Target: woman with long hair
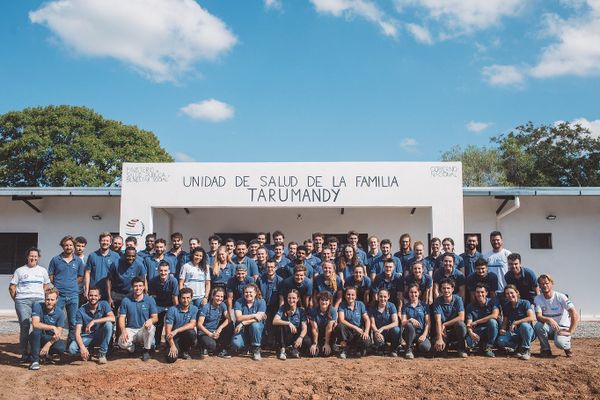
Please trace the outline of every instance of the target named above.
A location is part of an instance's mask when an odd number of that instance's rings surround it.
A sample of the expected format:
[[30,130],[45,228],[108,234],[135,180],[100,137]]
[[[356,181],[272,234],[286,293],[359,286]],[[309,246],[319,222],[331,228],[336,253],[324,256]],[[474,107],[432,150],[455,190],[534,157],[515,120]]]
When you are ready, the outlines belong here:
[[337,270],[338,274],[344,283],[348,278],[352,276],[355,267],[361,264],[359,259],[353,246],[351,245],[345,245],[342,250],[341,254],[338,261]]
[[311,341],[307,334],[307,321],[306,314],[303,308],[299,307],[300,293],[295,289],[291,289],[287,295],[286,302],[278,310],[273,320],[273,326],[277,327],[279,332],[279,344],[280,350],[278,355],[278,359],[283,360],[287,359],[286,350],[290,349],[290,355],[294,358],[299,358],[301,350],[307,354]]
[[199,309],[197,321],[198,337],[198,345],[200,348],[202,358],[208,355],[208,352],[215,353],[220,357],[225,358],[230,358],[227,348],[230,342],[232,331],[229,317],[228,316],[228,309],[224,300],[225,296],[225,290],[221,287],[216,287],[212,290],[210,302]]
[[211,277],[213,286],[226,287],[227,283],[230,278],[234,276],[235,272],[235,267],[231,260],[231,256],[228,251],[226,246],[220,246],[217,250],[211,269],[212,269],[211,273],[212,277]]
[[322,271],[314,280],[313,291],[314,295],[313,304],[317,305],[317,296],[322,292],[327,292],[331,294],[333,301],[333,306],[337,309],[342,300],[343,293],[342,292],[342,280],[335,272],[335,268],[333,263],[329,261],[322,262]]
[[207,265],[207,258],[205,250],[201,247],[195,247],[190,254],[190,261],[183,265],[180,272],[179,281],[179,290],[185,287],[193,290],[193,294],[192,301],[195,306],[199,308],[207,304],[211,286],[211,278],[209,269]]
[[348,350],[356,350],[359,356],[364,356],[370,343],[370,320],[364,303],[357,299],[357,290],[353,287],[346,288],[345,301],[341,303],[338,312],[338,324],[336,328],[338,338],[346,345],[339,354],[339,358],[346,359]]
[[319,355],[328,356],[332,353],[333,336],[333,332],[337,322],[338,316],[336,308],[333,305],[333,298],[330,292],[325,291],[319,293],[316,297],[315,305],[310,311],[308,316],[310,325],[312,344],[310,348],[310,355],[315,356]]
[[402,336],[406,345],[405,350],[405,358],[410,359],[414,359],[413,347],[421,354],[428,354],[431,348],[431,343],[428,337],[430,331],[431,323],[428,304],[421,299],[420,287],[418,283],[413,283],[408,286],[407,291],[408,299],[404,304],[401,311],[401,320]]
[[521,359],[526,360],[530,360],[530,351],[531,343],[535,337],[535,333],[532,325],[536,320],[533,308],[531,304],[528,300],[521,299],[519,292],[516,286],[512,284],[508,284],[504,289],[504,296],[505,300],[502,307],[503,320],[502,325],[499,331],[499,336],[496,342],[498,347],[510,352],[516,351],[516,356]]

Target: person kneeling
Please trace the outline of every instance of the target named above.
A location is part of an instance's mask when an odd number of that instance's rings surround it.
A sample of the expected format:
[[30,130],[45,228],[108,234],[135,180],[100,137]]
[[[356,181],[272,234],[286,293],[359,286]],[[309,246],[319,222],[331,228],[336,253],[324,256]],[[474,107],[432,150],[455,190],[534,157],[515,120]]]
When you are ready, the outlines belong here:
[[499,332],[499,336],[497,340],[497,346],[508,352],[512,352],[516,350],[516,356],[521,359],[525,360],[529,360],[531,355],[530,352],[531,343],[535,337],[535,333],[532,325],[536,320],[533,307],[529,301],[521,299],[517,287],[512,284],[508,284],[504,289],[505,302],[503,305],[503,322],[502,327]]
[[46,358],[50,355],[54,354],[61,355],[65,350],[65,344],[61,337],[65,320],[65,316],[62,310],[56,308],[59,292],[56,288],[45,290],[45,297],[44,302],[35,303],[32,309],[32,329],[29,340],[31,347],[32,364],[28,367],[32,370],[39,370],[40,366],[39,362],[41,356]]
[[168,310],[165,317],[165,336],[169,347],[169,351],[167,355],[167,362],[173,363],[180,357],[186,360],[192,359],[189,352],[196,342],[196,333],[195,329],[198,310],[196,306],[192,304],[193,289],[184,287],[179,292],[178,299],[179,301],[177,306],[171,306]]
[[475,300],[467,306],[467,330],[468,334],[466,339],[469,349],[473,349],[477,347],[486,357],[496,357],[492,349],[497,338],[499,325],[497,320],[499,316],[499,309],[495,299],[488,298],[488,293],[487,288],[483,283],[478,283],[475,288],[474,295]]
[[219,357],[226,358],[231,358],[227,350],[228,345],[231,340],[231,327],[228,308],[224,301],[225,295],[225,289],[222,287],[217,287],[213,289],[210,302],[201,307],[198,313],[197,323],[198,333],[198,343],[201,353],[201,359],[208,355],[208,352],[217,353]]
[[433,312],[435,320],[436,336],[434,347],[437,353],[447,351],[448,344],[452,341],[456,343],[459,357],[464,358],[468,357],[465,347],[465,338],[467,331],[464,321],[464,313],[465,315],[464,305],[461,296],[453,294],[455,283],[452,278],[443,278],[439,283],[441,294],[433,303]]
[[338,317],[339,323],[336,328],[337,336],[346,345],[339,354],[340,359],[347,359],[347,348],[356,348],[359,356],[366,355],[366,350],[370,343],[369,330],[370,332],[370,320],[363,301],[356,300],[357,290],[354,286],[346,288],[345,301],[341,303],[338,312]]
[[99,346],[98,360],[99,364],[106,364],[107,360],[106,357],[110,340],[113,332],[113,324],[116,319],[108,302],[100,299],[100,290],[91,286],[88,290],[88,302],[80,307],[76,315],[75,339],[70,345],[68,350],[70,354],[74,356],[80,353],[82,360],[87,361],[90,357],[89,346]]
[[310,347],[311,340],[307,335],[307,318],[303,308],[297,306],[300,298],[299,290],[291,289],[287,296],[287,301],[277,312],[273,320],[273,326],[277,326],[279,333],[279,338],[280,352],[278,357],[281,361],[287,359],[286,352],[286,348],[291,347],[290,353],[293,358],[300,358],[300,350],[307,352]]
[[261,361],[261,354],[260,349],[266,316],[266,304],[262,297],[256,284],[252,283],[246,285],[243,291],[243,297],[237,300],[234,307],[237,324],[234,330],[234,335],[232,339],[232,347],[234,351],[238,353],[249,345],[253,360],[257,361]]
[[398,357],[398,346],[400,341],[401,331],[398,325],[398,314],[397,309],[393,303],[388,301],[390,296],[388,289],[381,288],[378,293],[376,302],[371,307],[369,312],[374,341],[378,351],[382,352],[387,342],[391,343],[390,356],[394,357]]

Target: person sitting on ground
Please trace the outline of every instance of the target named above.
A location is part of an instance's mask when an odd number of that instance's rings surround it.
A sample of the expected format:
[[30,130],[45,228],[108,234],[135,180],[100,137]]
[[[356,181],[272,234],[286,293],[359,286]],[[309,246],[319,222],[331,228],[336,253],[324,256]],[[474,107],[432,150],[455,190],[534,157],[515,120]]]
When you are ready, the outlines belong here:
[[397,357],[399,344],[401,335],[401,331],[398,322],[398,312],[396,307],[393,303],[388,301],[390,297],[389,292],[385,289],[381,289],[378,294],[377,301],[372,304],[369,310],[372,334],[375,346],[379,352],[383,352],[387,342],[391,345],[389,353],[391,357]]
[[312,344],[310,348],[310,354],[313,356],[321,355],[326,357],[332,354],[333,332],[338,320],[337,308],[333,304],[333,298],[330,292],[325,291],[319,293],[316,297],[315,305],[310,311],[308,316],[310,325]]
[[479,283],[475,288],[474,294],[475,300],[467,306],[466,316],[467,334],[466,341],[469,349],[474,349],[476,346],[486,357],[495,357],[493,347],[497,339],[499,326],[498,321],[500,311],[495,299],[488,298],[488,290],[484,284]]
[[353,287],[346,288],[344,303],[343,301],[338,310],[338,324],[336,328],[336,333],[341,342],[342,349],[339,355],[340,359],[346,359],[348,350],[356,350],[359,357],[366,355],[367,348],[370,344],[370,320],[365,306],[363,302],[357,299],[357,290]]
[[431,349],[431,343],[428,337],[430,331],[431,323],[429,311],[429,305],[421,299],[420,287],[418,283],[411,283],[407,289],[408,299],[403,305],[401,313],[401,319],[402,337],[405,343],[405,359],[414,359],[413,346],[419,354],[428,354]]
[[439,283],[441,294],[433,303],[433,313],[435,320],[435,329],[436,337],[434,346],[436,353],[447,352],[449,342],[455,342],[456,344],[459,357],[464,358],[468,357],[465,347],[465,338],[467,331],[464,320],[465,316],[464,304],[460,295],[453,294],[455,287],[455,281],[451,278],[443,278]]
[[516,286],[509,284],[504,288],[504,302],[502,305],[503,321],[497,341],[497,346],[502,348],[508,352],[512,352],[516,350],[517,357],[524,360],[529,360],[531,343],[535,337],[535,333],[532,325],[535,321],[535,316],[533,308],[530,302],[520,298],[519,292]]
[[178,305],[169,307],[165,317],[165,338],[169,347],[168,353],[166,357],[168,363],[173,363],[180,357],[186,360],[192,359],[189,352],[196,342],[196,333],[195,329],[198,309],[192,302],[193,294],[193,290],[184,286],[179,292],[178,299]]
[[40,356],[49,361],[52,355],[56,355],[60,356],[65,350],[65,344],[61,337],[65,320],[65,315],[62,310],[56,307],[59,295],[59,291],[57,288],[45,289],[45,297],[43,302],[35,303],[32,309],[32,325],[33,329],[30,335],[29,341],[31,348],[31,356],[32,362],[29,368],[30,370],[40,370]]
[[300,295],[297,290],[293,289],[289,291],[285,304],[279,308],[273,320],[273,326],[278,328],[279,338],[279,350],[278,359],[283,360],[287,359],[286,350],[290,349],[290,355],[294,358],[299,358],[302,351],[307,354],[310,347],[310,338],[307,334],[307,320],[305,312],[303,308],[298,306]]

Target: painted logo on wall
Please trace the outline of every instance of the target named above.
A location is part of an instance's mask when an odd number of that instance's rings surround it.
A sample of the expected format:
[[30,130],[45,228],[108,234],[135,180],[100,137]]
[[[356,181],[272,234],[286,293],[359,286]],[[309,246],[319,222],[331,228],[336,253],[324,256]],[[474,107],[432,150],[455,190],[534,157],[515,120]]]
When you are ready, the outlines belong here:
[[125,235],[127,236],[142,237],[145,231],[145,226],[143,222],[137,218],[133,218],[127,221],[125,228]]

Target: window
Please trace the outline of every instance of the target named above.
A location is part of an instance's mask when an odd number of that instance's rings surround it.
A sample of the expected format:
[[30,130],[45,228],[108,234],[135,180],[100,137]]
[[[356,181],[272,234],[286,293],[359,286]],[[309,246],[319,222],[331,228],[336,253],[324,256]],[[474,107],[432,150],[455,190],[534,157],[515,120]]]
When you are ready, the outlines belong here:
[[[467,237],[470,236],[476,236],[478,240],[477,251],[481,253],[481,234],[479,233],[465,233],[464,236],[464,243],[466,244]],[[465,250],[466,252],[466,247]]]
[[531,249],[552,249],[552,233],[530,233],[530,245]]
[[37,247],[38,241],[38,233],[0,233],[0,274],[13,274],[16,268],[26,264],[26,259],[25,252],[30,247]]

